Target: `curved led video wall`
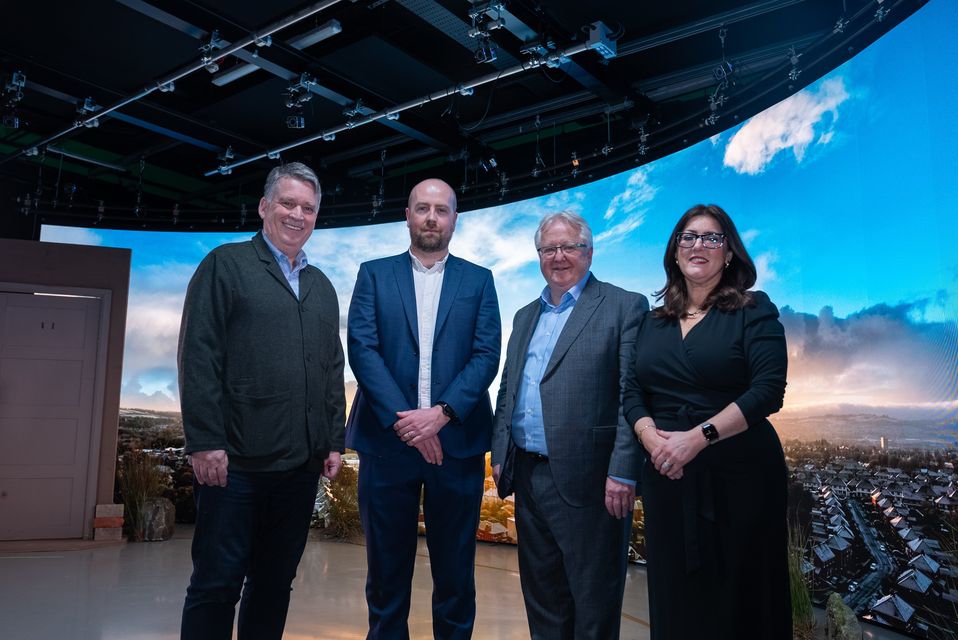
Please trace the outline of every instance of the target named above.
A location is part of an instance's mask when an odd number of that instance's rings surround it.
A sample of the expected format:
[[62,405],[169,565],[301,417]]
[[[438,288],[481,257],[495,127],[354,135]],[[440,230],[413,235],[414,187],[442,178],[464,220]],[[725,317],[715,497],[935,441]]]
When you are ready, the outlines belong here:
[[[951,33],[958,24],[956,5],[943,1],[931,3],[843,67],[759,115],[683,152],[610,178],[525,202],[461,214],[451,252],[494,270],[506,340],[515,310],[538,295],[544,285],[533,244],[533,232],[541,215],[561,209],[578,210],[593,227],[595,246],[593,271],[596,277],[649,296],[663,284],[662,259],[667,236],[678,217],[695,202],[718,203],[732,215],[758,268],[758,284],[781,309],[790,356],[785,408],[771,419],[785,444],[791,472],[793,516],[807,538],[805,572],[816,596],[838,590],[861,616],[926,638],[942,627],[955,632],[958,591],[956,436],[958,432],[958,253],[955,249],[958,191],[953,151],[958,135],[958,88],[951,80],[958,47]],[[184,290],[197,263],[213,246],[246,238],[234,234],[144,233],[46,227],[42,240],[133,247],[133,268],[122,398],[123,407],[177,411],[175,352]],[[405,225],[398,224],[316,231],[306,247],[310,262],[324,270],[337,288],[344,317],[360,262],[403,251],[409,245]],[[483,504],[480,539],[513,539],[512,506],[491,498]],[[637,511],[634,553],[641,557],[641,511]],[[349,396],[356,386],[347,370]]]

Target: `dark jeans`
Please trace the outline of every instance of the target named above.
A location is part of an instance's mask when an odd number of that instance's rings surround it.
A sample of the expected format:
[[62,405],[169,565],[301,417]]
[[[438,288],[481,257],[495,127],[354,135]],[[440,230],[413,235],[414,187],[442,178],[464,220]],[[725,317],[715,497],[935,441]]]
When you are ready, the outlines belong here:
[[305,546],[320,473],[301,470],[282,472],[243,472],[230,469],[226,487],[214,487],[193,483],[197,514],[192,549],[193,570],[183,610],[181,640],[227,640],[231,638],[236,603],[242,591],[238,623],[238,640],[265,640],[282,638],[289,604],[292,581]]

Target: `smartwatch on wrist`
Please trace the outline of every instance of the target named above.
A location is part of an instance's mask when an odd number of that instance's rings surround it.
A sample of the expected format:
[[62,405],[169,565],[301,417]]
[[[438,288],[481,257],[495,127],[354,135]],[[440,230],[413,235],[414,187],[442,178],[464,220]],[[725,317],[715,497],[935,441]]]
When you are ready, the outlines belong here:
[[444,415],[452,422],[458,422],[458,417],[455,412],[449,404],[442,401],[440,401],[435,404],[440,407]]
[[719,440],[720,435],[716,427],[712,424],[707,422],[702,424],[700,428],[706,441],[709,445],[713,444]]

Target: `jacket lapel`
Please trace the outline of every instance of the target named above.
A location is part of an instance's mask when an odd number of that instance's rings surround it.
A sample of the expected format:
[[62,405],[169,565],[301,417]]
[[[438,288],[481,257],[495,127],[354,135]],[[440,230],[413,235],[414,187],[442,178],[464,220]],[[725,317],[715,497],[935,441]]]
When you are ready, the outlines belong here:
[[514,371],[511,371],[508,379],[510,410],[514,407],[514,403],[526,361],[527,350],[539,318],[541,310],[541,302],[538,298],[524,308],[517,315],[513,331],[518,337],[513,358],[517,365]]
[[549,377],[586,326],[604,298],[598,291],[594,276],[590,276],[585,288],[574,306],[569,318],[561,332],[548,364],[543,374],[543,380]]
[[447,260],[443,274],[443,280],[438,307],[434,333],[434,338],[439,335],[442,327],[457,296],[458,291],[462,278],[462,266],[460,260],[450,255]]
[[418,349],[419,343],[419,337],[415,291],[409,253],[404,253],[395,257],[394,268],[400,300],[414,341]]
[[264,265],[267,271],[295,298],[296,296],[275,258],[262,236],[262,230],[252,240],[253,247],[256,251],[259,258]]

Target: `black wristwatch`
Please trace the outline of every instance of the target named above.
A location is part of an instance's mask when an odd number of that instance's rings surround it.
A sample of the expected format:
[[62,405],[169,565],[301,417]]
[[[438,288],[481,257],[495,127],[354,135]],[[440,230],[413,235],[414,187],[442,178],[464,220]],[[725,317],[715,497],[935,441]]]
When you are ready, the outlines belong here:
[[716,428],[713,424],[706,422],[700,427],[707,443],[707,444],[711,445],[719,440],[720,435]]
[[458,422],[458,417],[455,412],[449,404],[443,401],[440,401],[435,404],[442,409],[443,414],[448,417],[451,422]]

